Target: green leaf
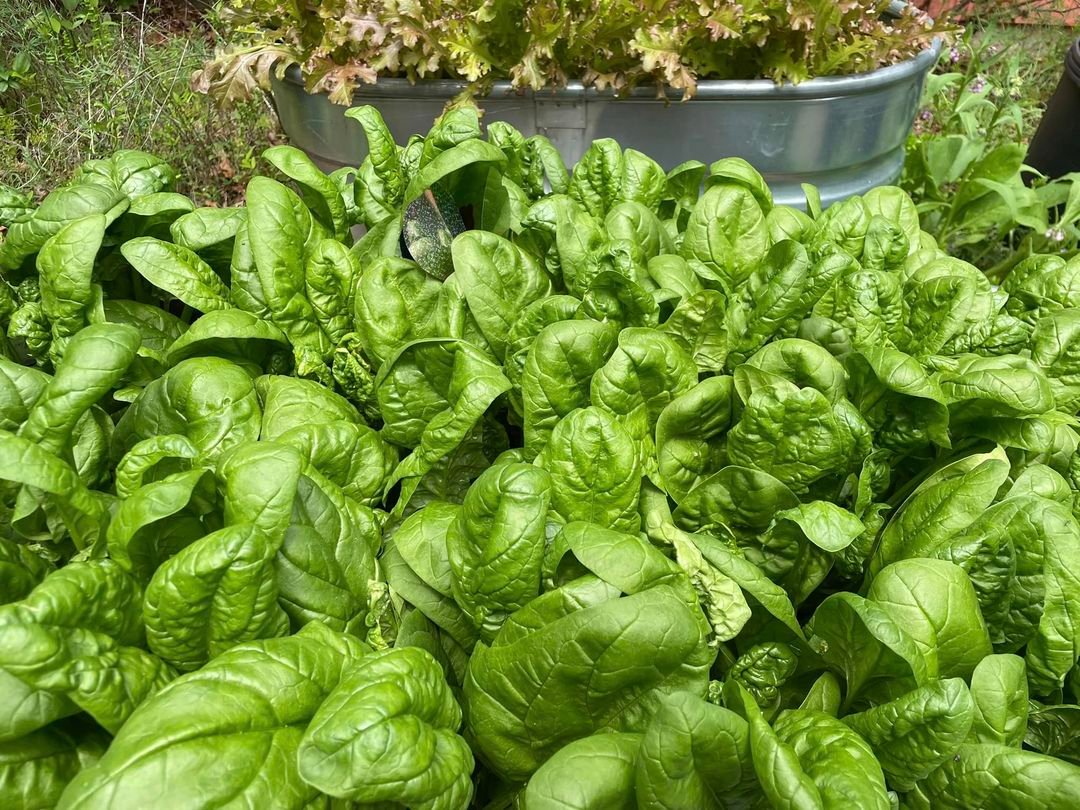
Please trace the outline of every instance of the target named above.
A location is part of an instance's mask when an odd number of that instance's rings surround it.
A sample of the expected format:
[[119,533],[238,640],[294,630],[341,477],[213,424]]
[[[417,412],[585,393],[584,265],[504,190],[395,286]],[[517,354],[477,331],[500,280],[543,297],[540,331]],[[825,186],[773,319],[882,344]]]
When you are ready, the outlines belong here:
[[839,679],[831,672],[827,671],[821,674],[811,687],[799,708],[820,711],[832,716],[836,716],[840,710],[841,698],[841,685]]
[[[389,440],[415,449],[399,463],[387,483],[388,488],[398,481],[413,479],[412,486],[441,459],[457,447],[496,399],[511,387],[500,369],[478,350],[465,341],[445,340],[415,341],[404,348],[382,368],[376,381],[376,393],[384,420],[383,434]],[[403,490],[397,507],[403,510],[411,493]]]
[[[714,654],[707,646],[699,623],[678,593],[663,585],[619,599],[609,585],[599,591],[584,580],[544,595],[518,614],[519,622],[505,624],[491,646],[477,645],[470,660],[464,690],[466,710],[477,748],[497,773],[511,779],[524,780],[563,745],[599,731],[641,731],[666,694],[681,690],[703,691]],[[626,667],[624,663],[645,645],[651,646],[650,667]]]
[[776,386],[754,391],[747,400],[741,417],[728,433],[728,457],[733,464],[761,469],[769,473],[797,492],[804,492],[821,479],[846,475],[856,469],[869,450],[869,429],[858,413],[845,399],[836,406],[831,405],[823,394],[814,389]]
[[290,146],[273,146],[263,151],[262,157],[284,175],[295,182],[300,190],[303,201],[315,214],[323,225],[338,239],[343,240],[348,238],[348,225],[345,207],[338,189],[333,180],[321,171],[308,156],[298,149]]
[[688,692],[671,694],[645,729],[637,755],[635,793],[639,803],[660,808],[723,808],[751,801],[759,791],[751,757],[749,731],[746,721],[731,711],[711,704]]
[[340,395],[314,381],[279,375],[265,375],[256,379],[255,386],[261,406],[261,424],[256,435],[264,441],[274,441],[291,430],[299,426],[318,424],[333,424],[339,422],[358,423],[360,419],[357,408]]
[[208,207],[196,209],[177,218],[170,226],[170,233],[173,242],[194,252],[203,254],[205,261],[216,267],[216,262],[205,258],[212,255],[216,259],[221,251],[228,250],[220,258],[227,264],[231,256],[234,240],[241,230],[246,230],[244,226],[247,214],[245,208],[224,208]]
[[393,593],[414,607],[467,651],[471,651],[476,643],[478,635],[477,629],[468,616],[450,597],[441,593],[422,579],[417,573],[412,570],[397,549],[395,543],[389,543],[379,559],[381,570]]
[[[611,138],[602,138],[592,142],[574,168],[569,187],[569,194],[591,215],[598,218],[605,216],[613,205],[620,199],[623,183],[623,157],[621,147]],[[637,172],[632,172],[630,177],[636,180]]]
[[892,517],[881,535],[868,569],[868,578],[872,578],[883,567],[894,560],[918,554],[920,549],[929,547],[969,524],[992,503],[998,490],[1008,477],[1009,465],[1000,450],[989,454],[968,456],[944,467],[925,479]]
[[[461,722],[461,712],[435,660],[421,649],[407,648],[377,651],[353,664],[317,710],[296,751],[300,778],[328,795],[365,803],[393,801],[415,806],[464,807],[469,804],[474,788],[472,783],[473,757],[468,745],[456,732]],[[387,693],[399,696],[392,707],[386,703]]]
[[327,355],[330,349],[329,340],[317,322],[312,305],[305,294],[305,264],[308,253],[319,236],[316,224],[309,211],[298,196],[280,183],[265,177],[255,177],[249,182],[247,190],[248,239],[259,286],[273,322],[286,333],[295,346],[309,348],[321,356]]
[[[448,553],[448,535],[458,518],[461,508],[459,504],[431,501],[404,520],[393,536],[396,551],[418,577],[427,585],[444,596],[451,597],[455,581],[453,569]],[[475,498],[473,508],[484,508],[483,499]],[[469,542],[469,538],[458,537],[455,541],[461,544]]]
[[359,205],[366,224],[370,227],[393,215],[402,202],[405,180],[399,156],[399,150],[376,107],[368,105],[346,111],[345,116],[356,120],[362,127],[367,140],[368,154],[360,168]]
[[61,364],[38,398],[18,432],[20,438],[37,444],[43,452],[60,456],[69,447],[76,425],[85,412],[115,386],[134,359],[140,341],[138,333],[133,327],[119,324],[95,324],[80,331],[70,342]]
[[723,184],[708,189],[694,207],[686,227],[680,252],[705,279],[719,283],[724,291],[730,293],[740,287],[764,258],[768,249],[768,236],[765,217],[760,204],[749,189],[741,185]]
[[506,161],[506,157],[498,147],[475,138],[469,138],[440,153],[424,165],[419,172],[410,179],[405,191],[403,199],[407,203],[411,202],[445,178],[466,168],[488,164],[503,165]]
[[114,735],[138,705],[173,677],[172,669],[136,645],[143,643],[139,587],[118,567],[107,561],[71,562],[48,576],[21,601],[0,608],[0,699],[3,707],[0,740],[11,740],[83,709]]
[[590,404],[591,380],[614,350],[619,332],[615,326],[588,319],[558,321],[541,328],[527,351],[521,382],[524,417],[524,441],[526,457],[533,458],[543,450],[560,420],[575,410]]
[[53,341],[50,350],[55,365],[62,357],[68,340],[87,324],[94,262],[105,235],[106,219],[103,215],[97,214],[73,221],[64,226],[43,245],[37,259],[43,310],[51,324]]
[[638,501],[641,477],[637,449],[631,437],[618,421],[601,408],[589,407],[575,410],[558,422],[538,463],[551,474],[552,490],[552,509],[566,522],[582,520],[600,524],[620,531],[634,533],[639,527]]
[[746,187],[754,195],[765,214],[769,214],[773,206],[773,200],[771,192],[760,173],[749,163],[742,158],[730,157],[712,163],[709,167],[709,175],[705,180],[706,189],[718,185],[730,185]]
[[230,308],[229,291],[217,274],[193,252],[183,247],[148,237],[141,237],[124,243],[121,248],[124,257],[147,281],[196,310],[203,312]]
[[799,639],[805,638],[787,594],[777,585],[770,581],[758,567],[741,557],[715,538],[704,534],[693,534],[688,537],[699,549],[704,557],[723,574],[733,580],[768,612],[782,623]]
[[777,511],[793,508],[799,504],[798,499],[786,485],[766,472],[751,468],[728,465],[695,486],[680,503],[673,515],[678,526],[689,531],[708,531],[711,526],[721,525],[732,531],[739,539],[747,539],[767,529]]
[[887,776],[890,786],[901,791],[909,790],[936,768],[954,756],[966,739],[972,727],[973,710],[972,697],[962,679],[952,677],[923,686],[886,703],[881,704],[859,713],[845,716],[842,720],[869,743]]
[[658,418],[663,410],[674,398],[687,391],[697,382],[697,369],[691,356],[671,337],[657,330],[642,328],[625,328],[619,334],[617,346],[604,365],[594,373],[590,389],[592,404],[602,408],[617,417],[639,446],[639,463],[646,474],[657,475],[653,437]]
[[113,222],[128,206],[127,195],[113,187],[89,183],[77,183],[70,185],[62,186],[49,193],[31,216],[13,223],[0,249],[0,269],[17,273],[25,261],[39,251],[46,241],[68,223],[95,214],[104,215],[107,224]]
[[875,576],[868,592],[868,598],[887,610],[897,623],[901,625],[926,657],[936,657],[939,675],[944,678],[957,677],[969,678],[976,665],[991,652],[988,634],[974,590],[966,574],[959,566],[943,560],[909,559],[891,564]]
[[634,808],[636,761],[641,740],[641,734],[619,733],[605,733],[582,738],[563,746],[538,769],[529,780],[524,793],[526,805],[535,810],[560,810],[574,806],[621,808]]
[[54,724],[13,741],[0,743],[0,802],[9,807],[52,807],[56,805],[66,785],[84,768],[92,766],[103,754],[111,739],[103,732],[86,730],[74,722]]
[[262,411],[251,376],[243,368],[224,359],[207,357],[184,360],[146,387],[118,421],[112,443],[118,456],[125,453],[141,440],[164,434],[179,434],[190,440],[200,454],[213,457],[246,440],[254,440],[259,436]]
[[971,678],[971,694],[974,701],[974,722],[971,732],[972,742],[989,743],[1019,747],[1027,733],[1029,709],[1026,669],[1023,659],[1014,655],[987,655],[976,667]]
[[306,256],[304,271],[305,293],[314,311],[315,319],[331,343],[340,344],[352,330],[355,287],[360,274],[359,260],[345,245],[334,239],[324,239],[315,243]]
[[833,553],[838,552],[850,545],[865,529],[864,524],[852,513],[836,505],[826,501],[814,501],[777,513],[776,520],[787,520],[797,525],[809,541],[822,550]]
[[237,801],[258,805],[282,804],[297,807],[319,801],[320,791],[301,779],[297,754],[305,729],[348,668],[369,650],[357,639],[314,624],[295,636],[241,644],[194,672],[185,675],[141,705],[95,766],[83,770],[68,787],[59,806],[70,808],[98,808],[118,802],[132,807],[156,803],[164,791],[190,792],[197,783],[198,800],[209,804]]
[[365,268],[358,281],[355,299],[354,322],[365,347],[376,363],[383,363],[406,344],[414,340],[433,336],[436,331],[435,321],[443,287],[439,282],[422,271],[416,263],[398,258],[380,258]]
[[253,525],[234,525],[210,534],[183,549],[157,569],[146,590],[144,606],[148,645],[152,651],[181,671],[197,669],[211,659],[242,642],[283,635],[288,632],[288,619],[277,603],[277,585],[273,564],[277,546]]
[[241,309],[226,309],[211,312],[196,320],[188,330],[168,346],[165,356],[168,364],[172,366],[191,357],[214,356],[231,358],[237,361],[253,361],[262,366],[272,353],[288,348],[289,344],[285,334],[271,323]]
[[1025,810],[1036,810],[1062,802],[1064,807],[1080,801],[1080,767],[1053,757],[999,745],[975,744],[962,746],[955,756],[930,775],[919,787],[920,793],[934,809],[948,810],[1010,803]]
[[48,494],[56,499],[63,515],[64,524],[78,548],[93,548],[101,538],[101,531],[106,522],[106,507],[103,500],[85,486],[74,469],[56,456],[51,455],[37,444],[5,431],[0,431],[0,479],[25,485]]
[[380,505],[387,480],[399,460],[397,449],[383,440],[377,431],[364,425],[341,420],[322,423],[299,424],[286,430],[277,437],[277,441],[295,448],[320,473],[342,489],[342,494],[368,507]]
[[718,376],[704,379],[693,387],[672,399],[660,413],[656,423],[656,446],[658,473],[666,491],[677,503],[681,503],[690,491],[720,468],[724,455],[723,440],[732,420],[734,392],[731,377]]
[[796,242],[786,240],[772,246],[764,258],[755,260],[753,268],[738,293],[730,297],[727,312],[727,324],[730,353],[727,365],[732,366],[751,356],[773,336],[783,323],[805,314],[812,302],[807,302],[805,296],[810,282],[809,257],[804,247]]
[[920,685],[937,676],[936,648],[922,649],[888,610],[876,603],[852,593],[842,592],[829,596],[817,609],[807,629],[810,647],[834,670],[842,674],[846,682],[845,705],[849,707],[864,687],[875,678],[914,678],[915,683]]
[[[447,526],[445,552],[453,575],[450,582],[454,598],[480,629],[482,638],[491,640],[508,615],[539,594],[541,564],[543,560],[546,520],[551,501],[551,483],[548,474],[533,465],[511,463],[488,468],[471,486],[453,522]],[[396,541],[401,548],[400,531]]]
[[552,294],[551,281],[532,257],[507,240],[493,234],[480,231],[469,231],[458,235],[451,247],[455,273],[459,280],[470,310],[499,360],[504,357],[510,330],[519,313],[530,304]]
[[[106,536],[110,558],[140,581],[146,583],[165,559],[205,533],[199,514],[200,489],[204,489],[205,467],[172,474],[133,489],[120,503],[108,527]],[[193,459],[196,453],[194,446],[182,436],[148,438],[132,449],[132,453],[152,453],[145,459],[152,463],[156,455],[148,445],[160,439],[169,439],[172,447],[165,447],[158,452],[162,457],[178,450]]]
[[[736,710],[748,716],[753,764],[765,796],[776,808],[840,808],[855,800],[860,807],[884,809],[890,807],[882,772],[868,744],[839,720],[821,712],[803,709],[789,710],[781,714],[771,728],[748,693],[738,686],[741,701]],[[826,738],[830,745],[821,745]]]

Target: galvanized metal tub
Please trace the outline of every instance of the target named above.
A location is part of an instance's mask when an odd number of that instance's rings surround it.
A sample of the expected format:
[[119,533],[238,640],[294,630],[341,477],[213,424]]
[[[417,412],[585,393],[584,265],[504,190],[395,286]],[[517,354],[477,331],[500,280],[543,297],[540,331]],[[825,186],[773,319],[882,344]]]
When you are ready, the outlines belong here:
[[[768,180],[777,203],[804,206],[802,182],[817,185],[825,205],[895,181],[902,170],[905,142],[912,125],[926,76],[937,59],[941,44],[909,60],[864,74],[817,78],[798,85],[778,85],[769,80],[699,81],[697,97],[684,103],[676,90],[665,100],[656,98],[655,87],[640,87],[620,98],[573,82],[559,89],[520,93],[500,81],[481,102],[485,121],[507,121],[527,136],[538,133],[548,136],[571,167],[594,139],[609,137],[647,154],[669,169],[692,158],[708,163],[726,156],[740,156],[754,165]],[[299,70],[294,65],[282,80],[274,80],[273,95],[281,123],[290,140],[327,169],[359,165],[366,155],[366,141],[358,123],[344,117],[345,108],[304,90]],[[466,88],[466,83],[441,79],[412,84],[404,79],[387,78],[363,87],[354,96],[353,103],[376,105],[396,139],[402,143],[413,134],[426,132],[449,100]]]

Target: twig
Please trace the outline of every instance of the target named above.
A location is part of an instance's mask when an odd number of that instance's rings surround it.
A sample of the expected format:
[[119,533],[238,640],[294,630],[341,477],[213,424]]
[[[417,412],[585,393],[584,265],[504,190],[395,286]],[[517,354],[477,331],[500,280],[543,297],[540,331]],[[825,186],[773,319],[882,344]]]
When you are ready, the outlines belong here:
[[[180,73],[182,67],[185,63],[184,60],[190,46],[190,39],[185,39],[184,48],[179,59],[177,61],[177,66],[175,70],[166,95],[166,103],[172,92]],[[150,128],[150,132],[155,127],[165,106],[164,103],[158,105],[157,113],[155,115],[153,123]]]
[[146,0],[143,0],[141,10],[139,21],[140,22],[139,37],[139,60],[141,64],[144,58],[145,36],[145,26],[146,4]]

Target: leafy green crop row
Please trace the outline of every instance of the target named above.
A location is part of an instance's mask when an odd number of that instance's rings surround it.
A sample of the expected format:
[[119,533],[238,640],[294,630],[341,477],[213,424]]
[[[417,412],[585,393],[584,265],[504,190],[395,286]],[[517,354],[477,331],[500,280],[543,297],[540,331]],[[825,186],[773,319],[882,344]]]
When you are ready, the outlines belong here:
[[808,214],[773,204],[763,179],[742,160],[686,164],[666,174],[645,155],[598,140],[569,174],[550,143],[454,110],[426,136],[397,147],[374,109],[360,108],[371,155],[358,170],[325,175],[296,150],[278,146],[264,153],[273,174],[251,180],[244,209],[198,209],[169,190],[173,172],[159,160],[133,151],[90,163],[34,210],[15,198],[2,202],[5,351],[0,360],[0,807],[96,808],[527,807],[1032,808],[1080,806],[1080,528],[1076,516],[1080,478],[1080,261],[1035,256],[1017,265],[999,287],[936,247],[904,192],[885,187],[822,211],[808,188]]

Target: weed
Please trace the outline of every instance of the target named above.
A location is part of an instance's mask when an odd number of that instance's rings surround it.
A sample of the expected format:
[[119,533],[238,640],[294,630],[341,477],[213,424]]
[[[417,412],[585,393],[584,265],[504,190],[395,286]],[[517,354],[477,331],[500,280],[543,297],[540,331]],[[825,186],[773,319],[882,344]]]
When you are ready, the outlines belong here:
[[1055,27],[987,25],[970,24],[965,36],[944,53],[937,71],[929,77],[923,103],[909,141],[902,185],[917,200],[922,224],[952,256],[967,260],[995,275],[1032,251],[1070,255],[1080,244],[1080,174],[1052,180],[1025,170],[1026,144],[1037,128],[1047,101],[1062,76],[1062,59],[1071,39],[1071,32]]

